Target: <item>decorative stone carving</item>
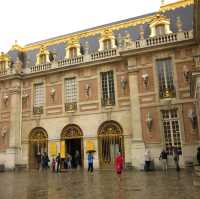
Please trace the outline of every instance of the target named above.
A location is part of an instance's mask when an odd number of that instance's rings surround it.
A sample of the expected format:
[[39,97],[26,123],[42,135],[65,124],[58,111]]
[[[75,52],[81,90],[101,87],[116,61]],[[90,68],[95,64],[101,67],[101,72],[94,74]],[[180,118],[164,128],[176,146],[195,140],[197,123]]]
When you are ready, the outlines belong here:
[[15,64],[14,63],[15,71],[17,74],[23,73],[22,72],[22,68],[23,64],[21,60],[20,60],[18,56]]
[[140,40],[144,40],[144,30],[143,25],[140,25],[139,33],[140,35]]
[[50,91],[50,95],[53,100],[54,100],[56,91],[56,89],[52,87]]
[[180,16],[177,16],[176,20],[176,24],[177,30],[178,32],[182,32],[182,22]]
[[194,110],[192,109],[191,108],[188,112],[188,117],[190,120],[192,127],[192,128],[194,131],[197,127],[197,116]]
[[133,44],[131,37],[129,32],[126,32],[124,36],[124,47],[127,48],[131,48]]
[[4,137],[5,137],[5,136],[8,132],[8,127],[5,127],[5,126],[1,128],[1,136]]
[[85,87],[85,94],[88,98],[90,96],[91,88],[92,87],[88,84],[86,84]]
[[9,97],[7,94],[4,94],[2,99],[5,105],[7,105],[7,104]]
[[118,37],[118,46],[119,48],[123,48],[123,39],[121,34],[119,32]]
[[142,76],[144,85],[145,85],[145,89],[146,88],[148,87],[149,79],[149,75],[146,73],[145,72]]
[[127,84],[127,78],[126,80],[125,76],[121,76],[120,84],[124,94],[125,92],[125,91]]
[[189,81],[189,70],[185,64],[183,68],[183,73],[184,77],[187,82]]

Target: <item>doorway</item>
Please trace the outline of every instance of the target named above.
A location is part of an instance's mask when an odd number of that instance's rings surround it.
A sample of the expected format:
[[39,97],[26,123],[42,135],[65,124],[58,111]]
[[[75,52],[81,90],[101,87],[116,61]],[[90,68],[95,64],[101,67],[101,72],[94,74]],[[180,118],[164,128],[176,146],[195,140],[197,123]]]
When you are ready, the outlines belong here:
[[72,168],[76,168],[77,166],[76,159],[75,157],[77,152],[77,150],[80,158],[79,159],[79,164],[81,167],[83,163],[82,156],[82,139],[80,138],[75,138],[73,139],[66,139],[65,142],[65,148],[67,153],[71,155],[72,159]]
[[65,140],[65,151],[66,153],[71,155],[72,159],[72,167],[75,168],[77,167],[77,162],[76,153],[78,153],[79,161],[78,159],[78,164],[82,167],[83,167],[84,159],[83,141],[83,135],[82,131],[79,126],[78,126],[74,124],[70,124],[63,128],[61,135],[61,140]]
[[29,136],[29,169],[39,169],[39,168],[41,164],[41,156],[44,152],[48,152],[48,136],[46,132],[43,128],[36,128],[32,130]]

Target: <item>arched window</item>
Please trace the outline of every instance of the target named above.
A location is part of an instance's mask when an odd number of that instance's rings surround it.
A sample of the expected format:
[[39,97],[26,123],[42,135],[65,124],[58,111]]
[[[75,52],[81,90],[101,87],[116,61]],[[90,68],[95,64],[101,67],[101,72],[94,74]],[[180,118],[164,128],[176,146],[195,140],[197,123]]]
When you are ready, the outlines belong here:
[[40,62],[39,60],[40,63],[38,64],[45,64],[46,62],[46,55],[44,54],[40,54],[39,58],[40,56]]

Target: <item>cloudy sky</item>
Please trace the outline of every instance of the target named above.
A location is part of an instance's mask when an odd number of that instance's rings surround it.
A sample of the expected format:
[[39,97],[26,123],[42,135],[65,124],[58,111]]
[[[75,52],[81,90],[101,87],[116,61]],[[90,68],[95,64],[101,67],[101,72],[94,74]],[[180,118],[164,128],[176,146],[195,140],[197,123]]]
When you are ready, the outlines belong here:
[[[97,0],[35,0],[1,0],[1,6],[0,17],[1,21],[0,30],[0,51],[7,52],[16,39],[21,46],[26,44],[73,32],[92,27],[133,17],[144,14],[150,13],[158,10],[161,4],[161,0]],[[165,2],[173,2],[177,0],[165,0]]]

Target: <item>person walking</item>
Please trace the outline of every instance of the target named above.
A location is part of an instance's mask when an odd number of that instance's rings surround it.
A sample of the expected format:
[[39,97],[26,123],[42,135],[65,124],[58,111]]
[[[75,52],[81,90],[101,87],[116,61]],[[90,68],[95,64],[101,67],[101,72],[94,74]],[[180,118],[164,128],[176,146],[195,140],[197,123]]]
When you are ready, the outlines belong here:
[[161,160],[162,164],[163,171],[167,171],[168,169],[167,157],[168,155],[166,151],[164,150],[166,149],[163,149],[160,154],[159,160]]
[[72,162],[71,164],[72,160],[72,156],[69,154],[67,154],[67,168],[70,169],[72,168]]
[[124,161],[123,157],[120,152],[119,152],[115,159],[115,170],[116,172],[119,176],[120,178],[123,169],[123,165]]
[[75,151],[74,160],[74,164],[75,168],[79,168],[80,164],[80,155],[78,150]]
[[177,147],[174,147],[174,153],[173,153],[175,165],[176,167],[176,171],[179,172],[180,171],[179,160],[179,152]]
[[56,168],[57,173],[61,171],[61,157],[59,152],[56,158],[57,168],[57,170]]
[[150,171],[151,157],[151,153],[149,149],[148,148],[145,152],[144,156],[145,158],[145,171]]
[[200,147],[198,147],[197,150],[197,160],[200,167]]
[[94,158],[92,152],[89,152],[88,155],[88,172],[92,172],[91,173],[93,172],[93,160]]
[[56,166],[56,161],[54,157],[52,160],[52,172],[55,172]]

